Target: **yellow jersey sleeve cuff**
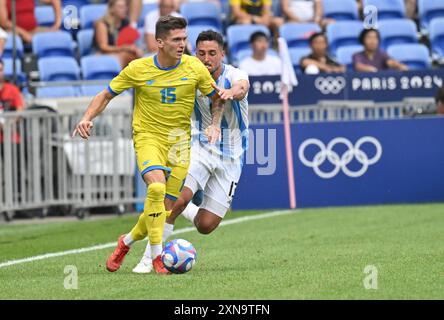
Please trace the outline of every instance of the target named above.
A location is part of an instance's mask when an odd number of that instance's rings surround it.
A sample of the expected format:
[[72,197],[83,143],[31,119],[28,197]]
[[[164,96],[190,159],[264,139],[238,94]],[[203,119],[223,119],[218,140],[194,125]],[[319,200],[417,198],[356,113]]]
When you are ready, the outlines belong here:
[[206,96],[211,97],[215,94],[216,94],[216,90],[214,88],[213,91],[209,94]]
[[110,86],[109,84],[107,88],[110,93],[114,96],[116,96],[120,94],[120,93],[115,92]]

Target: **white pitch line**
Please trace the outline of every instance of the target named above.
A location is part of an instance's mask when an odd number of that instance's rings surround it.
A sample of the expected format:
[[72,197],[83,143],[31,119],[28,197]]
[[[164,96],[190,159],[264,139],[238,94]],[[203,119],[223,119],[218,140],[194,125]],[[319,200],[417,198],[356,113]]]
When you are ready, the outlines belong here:
[[[41,260],[68,255],[79,254],[108,248],[115,247],[117,243],[115,242],[108,243],[82,248],[58,252],[51,253],[20,259],[7,261],[0,264],[0,268],[15,265]],[[236,218],[222,221],[218,227],[250,221],[264,219],[278,216],[291,214],[297,212],[294,210],[285,210],[283,211],[275,211],[262,214],[255,215]],[[172,235],[182,234],[187,232],[196,231],[195,227],[187,227],[181,229],[175,230]]]

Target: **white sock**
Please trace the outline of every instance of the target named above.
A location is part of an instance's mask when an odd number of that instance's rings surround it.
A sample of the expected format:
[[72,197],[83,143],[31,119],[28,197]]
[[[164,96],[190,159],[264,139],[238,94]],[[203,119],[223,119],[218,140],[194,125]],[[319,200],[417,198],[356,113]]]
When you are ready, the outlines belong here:
[[132,232],[128,233],[124,238],[123,241],[125,245],[131,247],[135,242],[136,241],[132,238],[131,233]]
[[173,232],[174,228],[174,226],[173,224],[165,223],[164,228],[163,237],[162,242],[165,243],[169,237],[170,237]]
[[151,245],[151,253],[152,259],[154,259],[161,254],[163,249],[162,248],[162,244],[158,244],[156,245]]
[[188,220],[194,225],[194,218],[195,218],[197,214],[199,209],[196,205],[191,202],[190,202],[181,214],[184,217]]
[[151,259],[151,246],[149,240],[148,240],[145,250],[143,257],[146,258]]

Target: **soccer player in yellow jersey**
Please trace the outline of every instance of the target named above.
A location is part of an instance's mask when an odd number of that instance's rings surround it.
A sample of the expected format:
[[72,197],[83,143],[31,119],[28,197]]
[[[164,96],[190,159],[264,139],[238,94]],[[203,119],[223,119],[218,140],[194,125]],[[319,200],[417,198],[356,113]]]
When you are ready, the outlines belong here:
[[135,105],[133,117],[133,138],[139,170],[148,187],[143,213],[130,233],[120,236],[116,249],[106,262],[107,270],[111,272],[117,271],[121,265],[132,244],[148,235],[151,244],[153,267],[157,273],[168,273],[161,260],[163,230],[165,221],[181,191],[187,174],[189,163],[191,119],[197,89],[212,99],[212,123],[206,128],[206,134],[210,143],[214,143],[219,139],[221,118],[223,110],[223,102],[216,92],[219,91],[207,68],[195,57],[184,55],[186,43],[186,20],[178,17],[166,16],[160,18],[156,24],[156,39],[158,43],[158,53],[151,57],[134,60],[111,81],[107,89],[97,95],[89,105],[83,117],[74,130],[73,137],[77,134],[86,139],[90,136],[93,125],[92,120],[102,112],[113,97],[130,88],[135,88]]

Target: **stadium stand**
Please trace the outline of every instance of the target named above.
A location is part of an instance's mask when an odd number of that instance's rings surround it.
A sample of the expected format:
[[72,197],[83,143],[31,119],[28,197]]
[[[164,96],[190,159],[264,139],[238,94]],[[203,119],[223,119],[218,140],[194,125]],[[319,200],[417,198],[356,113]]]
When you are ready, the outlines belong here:
[[387,53],[393,58],[407,65],[411,70],[415,70],[426,69],[431,67],[431,63],[429,55],[429,50],[425,45],[421,44],[396,44],[388,47]]
[[268,28],[262,25],[232,25],[227,28],[227,37],[228,45],[230,52],[231,59],[238,61],[237,56],[238,52],[245,49],[250,49],[250,42],[249,44],[251,34],[257,31],[261,31],[270,36],[270,32]]
[[379,22],[379,29],[381,37],[381,48],[385,50],[390,46],[394,44],[411,43],[417,43],[418,41],[416,24],[412,20],[406,19],[388,19]]
[[[13,55],[13,36],[9,35],[6,41],[5,46],[2,57],[5,58],[11,58]],[[16,34],[15,41],[16,45],[17,55],[18,58],[22,58],[24,53],[24,47],[22,39],[17,35]]]
[[180,8],[180,11],[184,18],[187,19],[189,26],[198,26],[203,25],[208,26],[208,25],[212,26],[218,30],[222,29],[221,13],[219,8],[213,3],[198,2],[196,3],[190,2],[192,3],[183,3]]
[[440,0],[418,0],[418,12],[421,23],[421,26],[426,29],[428,28],[430,22],[435,18],[440,17],[444,17],[444,1]]
[[74,56],[74,49],[76,45],[72,38],[71,34],[65,31],[58,31],[54,32],[49,32],[39,33],[34,35],[32,41],[32,51],[38,58],[54,56]]
[[378,20],[392,19],[401,18],[405,18],[406,9],[404,0],[364,0],[364,6],[375,6],[378,10]]
[[84,80],[110,80],[116,76],[121,70],[120,64],[116,57],[111,55],[89,55],[81,58],[80,64],[83,77]]
[[340,47],[337,51],[337,59],[339,63],[346,66],[348,70],[353,70],[353,54],[359,52],[363,50],[363,46],[361,45],[352,45],[348,46]]
[[[11,58],[5,58],[3,59],[4,65],[4,73],[6,78],[12,78],[13,76],[13,59]],[[16,59],[16,72],[18,79],[19,82],[25,82],[26,80],[26,76],[22,69],[22,64],[20,59]]]
[[351,45],[359,45],[359,41],[358,38],[363,28],[362,22],[358,21],[341,21],[336,23],[328,25],[327,28],[327,36],[329,43],[330,51],[332,55],[336,56],[336,52],[339,47]]
[[84,30],[80,30],[77,34],[77,40],[79,56],[82,57],[90,54],[92,49],[94,33],[94,29],[88,29]]
[[430,40],[433,52],[437,53],[441,58],[444,57],[444,17],[440,18],[436,18],[431,21],[429,27],[429,32]]
[[90,5],[85,5],[80,8],[80,25],[82,29],[89,29],[93,28],[94,24],[95,21],[100,18],[104,15],[107,9],[107,5],[105,4],[88,4]]
[[191,46],[191,53],[195,55],[196,45],[196,41],[198,36],[200,32],[207,30],[213,30],[217,31],[217,29],[212,25],[199,25],[195,26],[191,26],[187,28],[188,40]]
[[300,64],[301,58],[310,54],[311,53],[311,49],[309,48],[297,47],[299,48],[290,48],[289,51],[290,56],[293,67],[298,71],[300,71]]
[[284,23],[280,28],[279,32],[281,37],[285,39],[289,48],[296,48],[300,47],[304,48],[308,48],[309,44],[308,40],[311,34],[322,31],[319,25],[314,23]]
[[138,23],[138,27],[143,27],[145,23],[145,17],[150,11],[157,10],[158,8],[158,4],[156,3],[149,3],[143,5],[141,13],[139,17]]
[[333,19],[338,21],[351,20],[358,20],[359,18],[357,3],[355,0],[323,0],[324,12],[324,17]]
[[54,98],[73,97],[78,96],[78,89],[72,86],[61,86],[59,87],[41,87],[36,89],[36,96],[39,98]]
[[80,80],[80,68],[77,62],[74,58],[70,57],[46,57],[38,60],[38,67],[41,81],[61,81]]
[[37,21],[38,25],[42,27],[50,27],[54,24],[55,20],[55,15],[52,6],[37,6],[35,9],[35,14]]

